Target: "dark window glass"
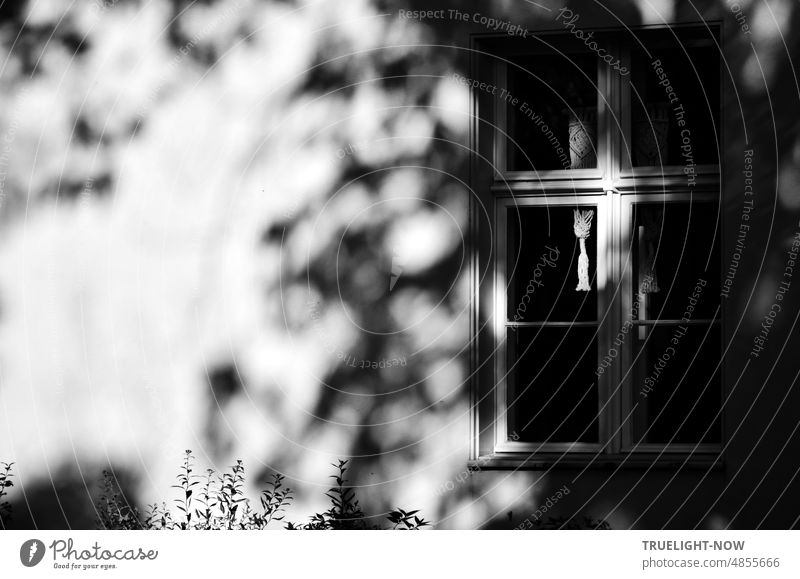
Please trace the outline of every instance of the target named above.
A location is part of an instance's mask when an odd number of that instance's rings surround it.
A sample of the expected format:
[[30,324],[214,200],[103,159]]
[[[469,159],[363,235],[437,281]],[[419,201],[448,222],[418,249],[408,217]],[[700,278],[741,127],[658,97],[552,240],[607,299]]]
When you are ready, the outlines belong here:
[[510,435],[516,433],[520,441],[537,442],[598,442],[598,393],[595,372],[597,368],[597,327],[541,327],[508,329],[509,351],[508,426]]
[[687,312],[693,319],[713,319],[720,302],[720,266],[717,221],[718,206],[714,203],[684,202],[667,202],[663,203],[644,203],[634,205],[631,261],[628,265],[633,270],[633,306],[638,303],[638,318],[646,320],[681,320]]
[[[546,321],[592,321],[597,319],[596,261],[597,257],[597,206],[581,205],[577,206],[558,206],[512,207],[508,209],[508,286],[507,320],[521,322]],[[575,291],[578,284],[578,263],[580,252],[580,243],[574,232],[574,212],[575,208],[594,211],[589,237],[584,240],[589,261],[589,281],[590,291]]]
[[701,46],[693,45],[699,39],[688,39],[682,43],[682,38],[659,32],[639,35],[645,47],[634,45],[631,54],[631,138],[629,146],[633,167],[650,166],[704,164],[719,165],[718,132],[720,128],[720,83],[719,50],[708,38]]
[[722,400],[721,380],[719,370],[721,338],[718,325],[669,325],[653,327],[639,327],[631,334],[632,348],[631,396],[634,409],[631,418],[635,442],[650,443],[719,443],[721,439],[721,425],[719,416]]
[[510,137],[507,142],[507,169],[532,171],[597,168],[597,57],[589,53],[558,53],[554,51],[550,53],[511,58],[507,74],[509,95],[519,101],[507,103],[508,132]]

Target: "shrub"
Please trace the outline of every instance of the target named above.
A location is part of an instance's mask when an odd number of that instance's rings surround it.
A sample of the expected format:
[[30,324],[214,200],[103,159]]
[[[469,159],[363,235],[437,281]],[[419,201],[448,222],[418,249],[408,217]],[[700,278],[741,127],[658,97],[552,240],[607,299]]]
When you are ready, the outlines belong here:
[[[333,465],[338,473],[330,476],[336,480],[336,486],[332,487],[326,494],[331,501],[331,508],[323,513],[315,514],[308,523],[301,525],[287,523],[286,528],[292,530],[331,530],[354,529],[380,529],[377,525],[366,525],[365,516],[355,496],[355,490],[346,486],[345,474],[347,470],[347,461],[340,460],[338,465]],[[401,509],[395,509],[385,517],[392,525],[391,530],[415,530],[431,524],[416,516],[417,511],[407,512]]]
[[548,517],[543,520],[538,520],[532,525],[531,529],[564,530],[611,530],[610,524],[604,519],[595,519],[584,516],[582,517],[576,517],[568,519],[564,517]]
[[132,530],[143,529],[138,510],[127,501],[120,489],[117,479],[111,471],[104,470],[102,474],[102,485],[100,497],[96,507],[96,511],[98,516],[97,523],[98,528],[103,529]]
[[175,516],[165,503],[150,505],[148,515],[143,522],[143,528],[161,530],[204,530],[265,529],[273,521],[283,520],[283,513],[292,500],[291,490],[283,486],[284,476],[275,474],[260,497],[261,509],[254,509],[244,494],[245,470],[242,460],[237,460],[230,472],[219,475],[212,469],[208,469],[204,476],[194,474],[193,463],[195,457],[187,450],[174,488],[180,490],[180,497],[174,501],[177,512]]
[[[147,517],[142,518],[136,508],[130,505],[124,497],[112,473],[104,470],[101,496],[97,506],[100,529],[202,530],[265,529],[273,522],[283,521],[285,514],[293,499],[292,490],[284,485],[284,476],[275,473],[260,495],[260,508],[254,508],[244,494],[245,468],[240,459],[229,471],[220,475],[208,468],[204,476],[194,474],[193,466],[195,457],[187,449],[174,487],[181,495],[174,501],[177,514],[173,515],[166,503],[150,505]],[[331,499],[331,508],[324,512],[315,514],[308,523],[299,525],[287,521],[285,528],[291,530],[376,529],[381,527],[366,525],[366,518],[355,496],[354,490],[346,486],[347,461],[339,461],[336,474],[332,475],[337,484],[325,494]],[[386,516],[392,529],[415,530],[430,524],[418,517],[417,512],[395,509]]]
[[6,529],[6,526],[11,517],[11,504],[7,501],[3,501],[3,498],[9,494],[6,489],[13,486],[11,479],[13,477],[12,470],[13,463],[4,463],[0,463],[0,529]]

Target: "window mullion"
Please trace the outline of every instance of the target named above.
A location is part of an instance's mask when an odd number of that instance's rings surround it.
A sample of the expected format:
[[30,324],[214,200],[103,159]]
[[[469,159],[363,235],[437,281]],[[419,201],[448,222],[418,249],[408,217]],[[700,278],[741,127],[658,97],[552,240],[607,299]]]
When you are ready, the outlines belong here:
[[[609,188],[606,192],[605,207],[605,276],[603,294],[600,306],[599,319],[603,320],[600,330],[598,344],[598,364],[612,351],[614,338],[620,325],[622,303],[620,294],[617,290],[619,286],[621,266],[620,260],[621,248],[619,213],[621,205],[620,194]],[[618,453],[622,445],[620,428],[621,418],[621,401],[619,364],[612,364],[609,369],[598,377],[598,385],[605,407],[600,419],[604,442],[608,443],[605,449],[607,453]]]
[[[623,242],[620,215],[622,205],[619,193],[612,188],[620,173],[622,163],[621,154],[624,148],[623,136],[625,132],[619,125],[625,122],[621,119],[623,92],[622,76],[608,66],[599,66],[599,109],[598,130],[602,132],[604,152],[602,170],[606,201],[605,283],[599,320],[604,319],[600,329],[598,343],[598,363],[612,351],[614,337],[623,322],[622,317],[624,298],[620,285],[622,268],[621,258]],[[620,383],[625,364],[612,364],[608,371],[598,377],[601,405],[605,403],[600,419],[601,433],[606,453],[615,454],[621,452],[628,424],[622,424],[623,416],[622,401],[624,397]],[[623,57],[621,47],[610,48],[618,58]]]
[[598,155],[598,165],[607,189],[618,170],[615,136],[618,132],[611,129],[615,126],[614,117],[615,98],[618,91],[618,79],[613,77],[611,67],[598,65],[598,135],[599,133],[598,144],[602,143],[601,150],[602,155]]

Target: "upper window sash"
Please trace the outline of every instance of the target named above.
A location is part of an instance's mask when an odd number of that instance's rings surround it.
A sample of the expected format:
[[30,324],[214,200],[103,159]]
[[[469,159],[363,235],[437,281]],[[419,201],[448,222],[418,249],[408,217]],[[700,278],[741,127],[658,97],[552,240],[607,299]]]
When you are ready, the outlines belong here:
[[619,161],[614,178],[616,186],[627,187],[626,181],[633,179],[651,179],[682,180],[684,185],[701,187],[718,178],[720,173],[721,145],[723,141],[723,71],[720,61],[719,26],[706,24],[661,29],[632,30],[627,36],[630,40],[620,45],[619,52],[621,60],[631,73],[624,82],[615,83],[612,90],[615,94],[620,127],[612,136]]
[[[662,181],[704,186],[719,179],[719,152],[722,139],[722,70],[719,57],[718,26],[679,26],[674,30],[598,31],[595,36],[607,52],[630,72],[624,76],[612,66],[603,63],[563,31],[541,33],[523,43],[518,40],[490,40],[482,55],[487,61],[482,79],[489,88],[476,94],[482,119],[478,130],[491,132],[492,154],[495,183],[512,185],[524,181],[526,186],[544,188],[551,182],[570,182],[577,193],[596,187],[601,180],[604,188],[631,188],[636,181],[644,186],[657,186]],[[571,118],[587,112],[570,102],[569,90],[559,86],[559,91],[548,89],[542,71],[534,63],[562,54],[568,61],[558,72],[557,78],[566,78],[571,70],[577,80],[588,81],[578,63],[579,57],[589,55],[595,59],[594,99],[581,101],[583,108],[596,110],[596,133],[593,137],[597,164],[591,168],[577,168],[562,155],[546,155],[563,161],[558,167],[549,158],[536,169],[537,156],[526,151],[518,152],[515,144],[537,148],[530,138],[562,149],[569,156],[569,131],[564,125],[571,123],[578,138],[593,130],[581,131],[582,122],[573,123]],[[666,62],[675,51],[670,43],[679,42],[683,52],[671,63]],[[539,109],[562,105],[561,118]],[[541,102],[529,93],[538,84],[543,86]],[[515,86],[521,79],[531,82],[527,91]],[[647,163],[648,156],[659,159],[655,166]],[[680,149],[687,137],[688,152]],[[534,62],[526,73],[524,62]],[[527,142],[522,128],[529,132]],[[577,63],[568,64],[572,56]]]

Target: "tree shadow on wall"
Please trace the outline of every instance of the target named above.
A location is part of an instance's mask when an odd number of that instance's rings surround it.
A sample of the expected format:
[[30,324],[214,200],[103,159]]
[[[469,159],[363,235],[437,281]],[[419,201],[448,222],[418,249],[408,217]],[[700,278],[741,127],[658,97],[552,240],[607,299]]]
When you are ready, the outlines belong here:
[[[87,530],[99,528],[98,502],[103,490],[101,480],[101,469],[83,467],[79,469],[75,464],[64,464],[53,470],[52,480],[37,480],[31,484],[21,485],[16,479],[14,483],[17,490],[11,503],[11,509],[6,528],[10,530],[36,529],[41,530],[55,530],[60,529]],[[115,483],[115,491],[119,493],[120,498],[133,508],[139,509],[135,492],[136,478],[135,474],[123,468],[108,468],[109,472]]]

